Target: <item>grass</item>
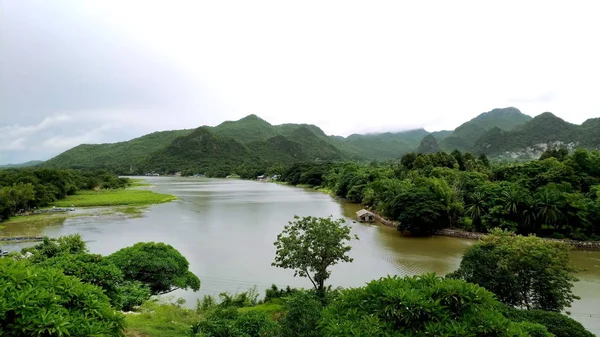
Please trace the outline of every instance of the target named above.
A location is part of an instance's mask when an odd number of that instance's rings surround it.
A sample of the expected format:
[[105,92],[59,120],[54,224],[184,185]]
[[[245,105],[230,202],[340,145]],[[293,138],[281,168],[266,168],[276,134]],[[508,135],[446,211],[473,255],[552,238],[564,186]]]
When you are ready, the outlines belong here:
[[151,186],[153,185],[144,181],[146,180],[142,179],[130,179],[131,181],[131,187],[146,187]]
[[174,195],[156,193],[148,190],[124,189],[116,190],[84,191],[80,191],[73,195],[68,196],[64,199],[56,201],[54,205],[58,207],[68,207],[72,206],[79,207],[108,206],[134,206],[155,204],[167,202],[177,199]]
[[161,303],[153,301],[148,301],[141,306],[138,314],[127,314],[125,319],[126,325],[125,337],[179,337],[188,335],[192,324],[197,323],[200,319],[200,315],[193,310],[188,309],[172,303]]
[[271,315],[272,318],[276,319],[281,315],[284,310],[283,301],[280,299],[274,299],[269,302],[250,307],[243,307],[237,310],[240,312],[251,312],[253,311],[258,312],[262,312]]
[[57,214],[42,214],[23,216],[15,216],[10,218],[3,223],[3,225],[14,225],[12,224],[26,225],[35,223],[37,225],[43,225],[41,226],[61,224],[68,216],[66,213],[59,213]]

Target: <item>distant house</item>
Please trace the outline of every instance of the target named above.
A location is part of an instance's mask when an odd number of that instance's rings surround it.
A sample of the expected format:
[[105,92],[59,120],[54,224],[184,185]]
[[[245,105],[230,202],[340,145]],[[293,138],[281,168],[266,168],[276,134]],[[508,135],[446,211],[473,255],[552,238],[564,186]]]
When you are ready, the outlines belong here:
[[364,209],[362,209],[358,211],[357,210],[356,214],[360,222],[372,222],[375,220],[374,217],[373,213],[370,212]]

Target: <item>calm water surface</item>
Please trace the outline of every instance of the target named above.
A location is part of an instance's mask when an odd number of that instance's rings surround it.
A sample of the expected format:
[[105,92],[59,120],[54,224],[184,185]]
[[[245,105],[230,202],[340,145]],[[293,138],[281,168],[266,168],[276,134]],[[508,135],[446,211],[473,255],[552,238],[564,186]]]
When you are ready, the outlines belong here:
[[[335,286],[359,286],[369,281],[389,274],[410,275],[432,272],[442,275],[457,269],[464,251],[475,241],[450,237],[404,238],[393,228],[353,222],[354,214],[361,206],[341,203],[323,193],[275,184],[229,179],[151,177],[145,179],[155,185],[154,190],[179,196],[178,201],[150,207],[143,217],[130,219],[103,216],[71,218],[59,226],[26,229],[29,233],[36,232],[55,237],[80,232],[94,253],[109,254],[140,241],[159,241],[173,245],[190,261],[190,268],[202,281],[201,291],[195,292],[176,291],[171,295],[185,298],[191,306],[204,295],[215,295],[224,291],[235,292],[244,291],[254,286],[261,292],[272,284],[310,288],[309,280],[293,277],[293,271],[271,267],[275,251],[273,244],[282,227],[295,216],[344,217],[361,240],[353,241],[351,255],[355,262],[334,266],[330,282]],[[573,316],[596,334],[600,334],[600,252],[577,252],[572,253],[573,264],[588,270],[579,274],[581,281],[577,283],[575,292],[584,299],[575,303],[571,309]],[[15,235],[20,229],[7,227],[5,231]]]

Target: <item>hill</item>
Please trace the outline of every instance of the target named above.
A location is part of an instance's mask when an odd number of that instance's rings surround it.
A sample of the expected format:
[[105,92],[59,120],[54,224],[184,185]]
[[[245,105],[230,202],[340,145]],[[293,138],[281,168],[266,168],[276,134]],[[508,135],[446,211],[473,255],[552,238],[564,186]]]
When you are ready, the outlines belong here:
[[512,158],[521,158],[525,159],[536,158],[547,148],[558,147],[564,147],[572,149],[578,146],[590,148],[597,148],[600,144],[600,119],[596,118],[588,120],[581,125],[572,124],[565,121],[549,112],[537,116],[528,122],[509,131],[505,131],[498,128],[491,129],[477,141],[471,151],[477,153],[483,153],[489,156],[496,156]]
[[190,134],[193,130],[175,130],[169,131],[155,132],[129,141],[106,144],[82,144],[71,149],[43,163],[44,167],[63,167],[87,169],[91,169],[100,168],[114,170],[120,173],[136,172],[139,163],[149,158],[155,151],[166,148],[177,138],[183,136]]
[[12,164],[0,165],[0,168],[13,168],[30,167],[38,165],[44,162],[43,161],[37,160],[36,160],[26,162],[17,164]]
[[455,149],[463,151],[468,151],[474,146],[476,141],[490,130],[495,127],[505,131],[509,131],[520,125],[524,124],[533,118],[524,114],[519,110],[513,107],[508,108],[496,109],[481,114],[456,128],[451,134],[439,142],[440,148],[445,151],[450,152]]
[[493,109],[482,114],[461,125],[454,131],[440,131],[431,133],[423,129],[369,134],[353,134],[347,137],[326,135],[318,126],[307,124],[289,124],[273,125],[255,115],[250,115],[236,121],[226,121],[214,127],[204,126],[191,130],[180,130],[157,132],[124,142],[109,144],[82,144],[59,155],[40,165],[47,167],[64,167],[90,169],[100,168],[109,169],[122,174],[141,174],[153,171],[162,172],[192,171],[197,173],[208,172],[220,172],[219,175],[232,173],[242,166],[247,172],[277,165],[309,161],[374,161],[396,160],[407,152],[418,151],[429,153],[440,149],[449,152],[455,149],[494,156],[535,158],[544,149],[550,146],[581,146],[596,149],[600,144],[600,118],[591,119],[580,125],[570,124],[547,112],[532,119],[515,108]]

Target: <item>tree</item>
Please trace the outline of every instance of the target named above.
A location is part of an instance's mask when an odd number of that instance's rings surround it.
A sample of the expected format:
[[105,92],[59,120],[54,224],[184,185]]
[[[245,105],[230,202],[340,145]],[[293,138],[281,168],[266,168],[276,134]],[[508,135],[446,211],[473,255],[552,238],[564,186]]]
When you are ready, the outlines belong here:
[[57,269],[45,268],[30,264],[26,261],[17,261],[7,258],[0,258],[0,335],[10,337],[47,336],[123,336],[124,322],[124,317],[110,306],[109,299],[98,287],[79,281],[76,277],[66,276]]
[[552,336],[542,325],[530,323],[515,323],[503,316],[498,309],[500,305],[495,299],[493,294],[479,286],[459,280],[443,279],[430,274],[419,276],[401,278],[397,276],[391,276],[372,281],[363,287],[344,290],[323,311],[320,326],[326,336],[491,336]]
[[461,261],[460,268],[449,276],[480,285],[496,294],[499,300],[506,304],[520,308],[535,309],[560,312],[565,308],[570,306],[574,299],[579,299],[572,293],[573,283],[578,280],[571,274],[578,271],[569,265],[569,253],[570,247],[565,243],[545,240],[532,236],[526,237],[495,229],[491,234],[483,237],[481,241],[469,248]]
[[189,263],[186,258],[179,253],[176,249],[169,245],[163,243],[145,242],[141,242],[129,247],[124,248],[108,256],[109,261],[115,264],[123,273],[125,281],[138,281],[148,285],[153,295],[165,294],[178,289],[191,289],[196,292],[200,287],[200,279],[189,270]]
[[278,236],[275,243],[276,249],[276,256],[272,265],[281,268],[294,270],[294,276],[307,277],[311,282],[320,297],[324,298],[326,293],[325,282],[330,276],[328,268],[341,262],[352,262],[353,259],[347,255],[351,248],[347,243],[353,238],[358,239],[357,235],[351,236],[351,228],[344,225],[344,219],[333,220],[331,216],[327,218],[305,217],[294,216],[295,221],[291,221]]
[[485,199],[484,195],[480,192],[475,192],[470,196],[471,202],[466,209],[465,213],[470,216],[473,220],[476,230],[481,231],[482,229],[482,218],[486,212]]

